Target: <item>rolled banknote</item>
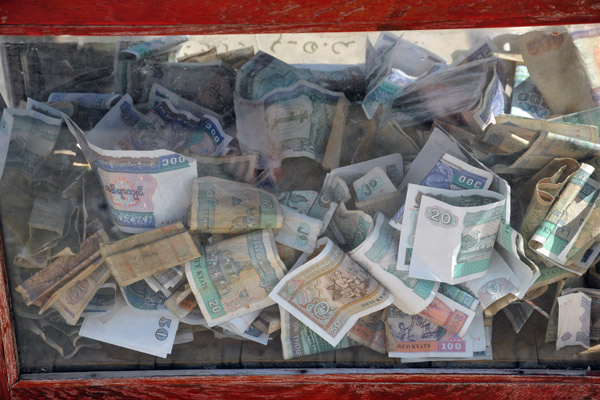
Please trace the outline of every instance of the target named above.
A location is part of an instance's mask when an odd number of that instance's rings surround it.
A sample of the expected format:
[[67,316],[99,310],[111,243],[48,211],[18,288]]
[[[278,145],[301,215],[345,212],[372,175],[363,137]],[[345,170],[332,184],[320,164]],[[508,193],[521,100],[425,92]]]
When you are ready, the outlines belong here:
[[194,241],[181,222],[175,224],[125,238],[102,247],[101,253],[111,272],[121,287],[126,286],[165,270],[169,269],[201,256]]
[[268,295],[275,286],[284,275],[285,266],[277,254],[275,243],[271,230],[265,229],[215,243],[205,245],[202,249],[202,256],[186,263],[185,268],[188,281],[207,323],[211,327],[238,317],[253,311],[260,310],[275,303]]
[[388,331],[387,329],[388,351],[388,357],[440,357],[469,358],[473,356],[472,342],[446,330],[420,315],[409,315],[404,313],[392,305],[387,311]]
[[322,225],[322,221],[299,213],[285,206],[281,206],[283,213],[283,224],[275,237],[275,241],[306,253],[311,253],[314,251],[319,234]]
[[588,164],[581,164],[580,169],[572,175],[562,191],[551,207],[542,223],[530,240],[529,246],[540,254],[553,260],[559,264],[566,264],[568,254],[592,211],[598,197],[600,184],[589,177],[595,169]]
[[[256,100],[249,100],[239,95],[234,95],[237,131],[240,145],[244,154],[259,154],[259,158],[257,168],[264,169],[268,167],[279,168],[283,159],[291,157],[308,157],[320,163],[326,158],[326,151],[335,151],[328,146],[328,140],[339,141],[344,128],[348,106],[348,102],[343,93],[333,92],[311,83],[300,81],[291,87],[277,88]],[[336,167],[329,164],[328,168]]]
[[218,157],[200,156],[190,153],[190,156],[197,161],[198,177],[203,177],[210,176],[235,181],[249,183],[254,179],[257,155],[250,154],[242,156],[232,156]]
[[286,360],[350,347],[358,345],[347,336],[342,339],[335,347],[322,338],[315,332],[280,306],[281,322],[281,335],[283,358]]
[[83,270],[100,258],[100,244],[109,240],[108,236],[103,229],[87,237],[82,245],[80,251],[77,255],[71,256],[58,257],[45,268],[41,270],[26,280],[15,289],[22,295],[27,305],[36,304],[41,306],[41,302],[67,282],[68,282]]
[[[409,272],[410,277],[440,281],[452,284],[460,283],[486,275],[500,224],[504,214],[505,197],[492,191],[481,191],[479,195],[462,196],[460,191],[446,190],[444,202],[429,196],[423,196],[417,216],[417,222]],[[437,252],[432,252],[430,248],[435,248]]]
[[353,182],[353,186],[356,196],[357,201],[360,202],[386,194],[395,192],[396,188],[387,175],[380,167],[375,167],[365,175]]
[[578,50],[565,27],[553,27],[552,30],[541,30],[527,32],[519,37],[519,43],[525,64],[529,71],[531,78],[552,110],[556,114],[566,114],[590,109],[596,105],[592,97],[589,80],[580,73],[584,70]]
[[270,295],[279,305],[313,330],[334,347],[338,344],[359,318],[384,308],[390,304],[393,299],[389,292],[329,239],[325,237],[317,242],[318,254],[306,263],[287,274],[273,290]]
[[[453,190],[476,189],[488,189],[492,182],[493,178],[493,173],[473,166],[447,153],[446,152],[418,184],[428,187]],[[403,220],[405,208],[404,204],[395,214],[390,223],[399,230]]]
[[396,271],[396,264],[398,253],[398,247],[400,232],[390,226],[388,217],[381,213],[377,213],[373,230],[361,244],[348,253],[356,262],[364,268],[393,295],[393,304],[407,314],[416,314],[425,309],[434,298],[439,286],[438,282],[408,278],[408,271]]
[[283,213],[276,196],[272,194],[248,184],[211,177],[204,177],[193,180],[192,187],[192,202],[189,220],[190,230],[205,233],[241,233],[248,232],[258,229],[280,229],[283,223]]
[[77,103],[78,107],[101,109],[106,110],[110,110],[119,99],[121,95],[117,94],[85,93],[67,93],[53,92],[48,98],[48,103],[61,102],[70,102]]
[[558,326],[556,347],[557,351],[566,346],[580,345],[587,349],[590,345],[591,298],[582,292],[566,294],[557,298],[559,308],[558,317]]
[[[567,158],[554,159],[531,178],[519,187],[519,194],[517,197],[526,210],[519,229],[525,241],[528,242],[539,226],[543,221],[546,215],[559,193],[570,178],[579,168],[579,163],[573,159]],[[525,202],[529,200],[529,205],[525,208]]]

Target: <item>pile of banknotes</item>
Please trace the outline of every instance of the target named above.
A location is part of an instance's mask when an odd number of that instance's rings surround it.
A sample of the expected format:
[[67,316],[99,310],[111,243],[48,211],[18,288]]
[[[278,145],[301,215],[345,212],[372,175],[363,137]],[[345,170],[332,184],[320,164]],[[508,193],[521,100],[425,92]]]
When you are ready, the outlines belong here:
[[[595,59],[600,40],[598,28],[581,27],[531,31],[516,38],[517,49],[501,52],[492,38],[484,37],[452,61],[393,34],[383,32],[374,44],[368,42],[364,65],[324,69],[292,65],[252,47],[220,53],[214,49],[177,60],[177,50],[188,37],[166,37],[145,41],[120,41],[115,55],[113,93],[53,93],[46,99],[25,99],[17,108],[4,108],[0,125],[0,212],[18,329],[35,334],[68,359],[84,347],[97,347],[102,342],[166,358],[177,344],[191,342],[198,330],[211,330],[217,336],[268,344],[270,340],[281,340],[284,360],[355,346],[364,346],[404,361],[493,359],[492,328],[494,316],[501,310],[519,332],[533,311],[549,316],[547,339],[561,347],[576,345],[584,349],[600,337],[600,279],[595,268],[600,256],[600,73]],[[542,310],[535,302],[553,284],[553,310]]]

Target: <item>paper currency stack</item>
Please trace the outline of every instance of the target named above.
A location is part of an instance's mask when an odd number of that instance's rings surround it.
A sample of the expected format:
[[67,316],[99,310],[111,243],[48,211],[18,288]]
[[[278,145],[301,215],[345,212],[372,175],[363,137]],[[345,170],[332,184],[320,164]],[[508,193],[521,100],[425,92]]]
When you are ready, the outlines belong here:
[[[120,41],[115,58],[114,82],[102,93],[52,92],[48,98],[29,99],[18,108],[5,108],[0,126],[0,207],[15,309],[25,328],[38,335],[67,359],[83,347],[97,347],[103,342],[166,358],[177,344],[192,341],[195,330],[212,330],[216,336],[254,341],[268,346],[270,339],[281,340],[284,360],[354,346],[364,346],[404,361],[493,359],[492,322],[500,310],[513,322],[519,306],[551,313],[547,337],[558,346],[583,346],[600,339],[595,322],[600,319],[600,279],[572,280],[593,275],[600,256],[600,76],[592,49],[600,45],[600,31],[579,27],[527,32],[518,38],[519,48],[508,54],[485,37],[452,61],[388,32],[367,48],[364,65],[325,72],[292,66],[269,54],[249,48],[219,54],[215,49],[176,62],[172,57],[187,37],[174,37],[136,42]],[[554,309],[545,311],[534,302],[555,283]],[[46,324],[60,326],[61,338],[45,333]]]

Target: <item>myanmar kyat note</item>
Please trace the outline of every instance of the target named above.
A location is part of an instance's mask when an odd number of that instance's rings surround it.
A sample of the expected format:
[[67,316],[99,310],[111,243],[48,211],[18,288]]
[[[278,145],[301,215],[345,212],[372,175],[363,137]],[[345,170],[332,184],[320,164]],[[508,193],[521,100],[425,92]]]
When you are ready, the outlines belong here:
[[357,201],[360,202],[387,194],[395,192],[396,188],[383,169],[376,167],[369,172],[353,182],[353,186],[356,196]]
[[119,230],[129,233],[137,233],[165,226],[185,219],[191,202],[191,180],[197,177],[196,161],[180,154],[165,150],[137,151],[109,150],[113,147],[103,148],[87,140],[85,133],[69,118],[65,114],[64,119],[93,169],[97,172],[108,206],[108,212]]
[[372,217],[360,210],[347,210],[346,205],[342,202],[337,208],[330,225],[331,230],[339,244],[345,245],[351,249],[355,248],[363,242],[372,230],[374,225]]
[[577,137],[577,133],[583,130],[594,131],[598,128],[594,126],[582,126],[573,124],[573,137],[552,133],[554,132],[540,131],[533,140],[529,148],[515,161],[507,167],[495,166],[492,168],[500,173],[509,173],[534,172],[542,168],[549,162],[556,158],[572,158],[580,161],[591,157],[600,155],[600,141],[596,133],[591,133],[594,137],[589,140]]
[[375,227],[363,243],[348,253],[351,257],[363,267],[393,295],[393,304],[407,314],[416,314],[426,308],[433,299],[439,287],[439,282],[409,278],[408,271],[396,271],[396,264],[398,253],[398,247],[400,232],[389,225],[389,220],[383,213],[377,213],[375,217]]
[[277,88],[284,88],[292,86],[299,81],[302,80],[319,84],[321,83],[308,71],[294,67],[269,54],[259,51],[252,59],[239,68],[236,79],[235,89],[235,93],[244,99],[255,100],[260,99],[266,94]]
[[322,221],[299,213],[285,206],[281,206],[283,213],[283,224],[275,237],[275,241],[306,253],[311,253],[314,251],[319,234],[322,225]]
[[103,342],[164,358],[171,353],[179,321],[169,310],[148,310],[142,311],[129,306],[124,306],[115,313],[111,318],[106,321],[93,317],[86,317],[80,329],[80,335]]
[[[487,274],[482,277],[465,282],[464,284],[478,299],[484,309],[488,307],[498,300],[510,294],[522,299],[533,282],[533,271],[524,264],[521,265],[517,264],[510,265],[494,250],[491,257]],[[513,268],[521,266],[520,269]]]
[[48,98],[48,103],[63,102],[71,102],[76,103],[79,107],[100,109],[107,110],[111,109],[120,98],[120,94],[89,93],[71,93],[53,92]]
[[[477,312],[461,304],[447,296],[438,292],[428,306],[417,315],[424,317],[445,329],[462,337],[464,336],[471,324]],[[477,307],[477,303],[474,303],[473,309]]]
[[574,44],[578,50],[580,60],[590,85],[593,100],[600,105],[600,67],[596,60],[598,47],[600,44],[600,29],[594,25],[578,25],[570,28],[569,32]]
[[[439,126],[435,126],[432,131],[424,146],[410,165],[408,170],[397,189],[405,194],[408,184],[420,184],[446,153],[466,163],[469,159],[463,152],[463,147]],[[390,223],[399,230],[402,223],[402,212],[399,210],[393,217]]]
[[333,169],[327,175],[323,185],[324,188],[328,187],[332,187],[335,176],[338,177],[348,185],[350,185],[356,180],[367,173],[375,167],[380,167],[390,179],[395,186],[399,185],[403,177],[403,160],[402,155],[398,153],[392,154],[376,158],[370,160]]
[[238,139],[243,152],[260,155],[257,168],[264,169],[270,166],[279,168],[283,159],[290,157],[307,157],[321,163],[326,157],[326,152],[340,150],[327,147],[330,138],[339,138],[345,126],[348,102],[343,93],[329,91],[317,85],[304,81],[300,81],[293,86],[275,89],[257,100],[247,100],[236,94],[234,98]]
[[62,123],[60,119],[51,117],[36,111],[5,108],[0,123],[0,177],[1,179],[4,168],[17,170],[28,177],[33,177],[53,149],[59,135]]
[[198,171],[198,177],[210,176],[230,180],[248,183],[251,183],[254,178],[257,158],[257,155],[250,154],[241,156],[230,156],[218,157],[200,156],[190,153],[190,156],[196,160]]
[[519,37],[518,41],[523,58],[533,81],[554,113],[561,115],[590,109],[596,106],[592,96],[592,90],[578,49],[566,28],[562,27],[553,27],[546,30],[539,30],[527,32]]
[[106,265],[102,264],[91,272],[88,277],[83,277],[77,280],[66,290],[58,297],[52,307],[58,311],[68,324],[75,325],[86,309],[91,300],[95,297],[96,293],[103,285],[110,276],[110,271]]
[[482,191],[478,189],[469,189],[457,191],[448,195],[448,189],[409,184],[407,189],[406,200],[404,210],[405,213],[402,227],[400,234],[398,256],[396,269],[402,271],[408,271],[410,267],[420,209],[422,200],[426,195],[451,204],[459,204],[463,206],[488,204],[497,201],[495,197],[485,198],[486,194],[494,192]]
[[101,247],[101,253],[111,272],[121,287],[126,286],[200,256],[199,252],[193,239],[181,222],[128,237]]
[[382,309],[389,305],[393,300],[391,294],[364,269],[332,242],[328,237],[318,241],[317,246],[320,252],[312,259],[287,274],[273,290],[270,295],[279,305],[313,330],[333,346],[338,344],[359,318]]
[[587,349],[590,345],[591,300],[587,294],[580,292],[565,294],[557,298],[559,308],[558,317],[558,329],[557,334],[556,349],[559,350],[565,346],[580,345]]
[[209,115],[217,119],[222,124],[223,120],[223,116],[215,112],[186,99],[167,89],[157,83],[154,83],[149,93],[148,104],[152,107],[164,100],[169,100],[172,105],[178,109],[189,112],[198,117]]
[[304,356],[326,352],[355,346],[358,345],[346,336],[334,347],[314,331],[292,315],[283,308],[279,307],[281,318],[281,340],[282,344],[283,358],[287,360]]
[[386,309],[373,313],[359,319],[353,327],[347,332],[346,336],[357,343],[380,353],[385,354],[387,350],[386,323],[387,325]]
[[85,239],[81,246],[80,251],[77,255],[56,257],[49,265],[30,277],[19,285],[16,289],[23,297],[27,305],[35,304],[40,305],[46,298],[57,290],[87,267],[96,262],[101,255],[100,250],[100,244],[108,241],[109,237],[104,230],[99,230]]
[[190,210],[189,224],[190,230],[205,233],[227,233],[232,234],[250,232],[257,229],[280,229],[283,223],[283,212],[275,195],[255,187],[249,184],[212,177],[195,178],[192,183],[192,204]]
[[571,175],[579,169],[580,165],[576,160],[569,158],[556,158],[539,171],[531,178],[523,183],[518,189],[518,194],[517,198],[520,203],[520,208],[526,210],[520,225],[519,230],[523,236],[524,240],[528,243],[532,236],[543,221],[547,213],[562,189],[570,179]]
[[588,164],[581,164],[580,169],[572,175],[562,191],[553,204],[545,218],[529,242],[529,246],[540,254],[559,264],[565,264],[568,260],[568,255],[583,227],[596,204],[599,193],[600,184],[591,178],[594,168]]
[[187,263],[185,267],[187,278],[207,323],[211,327],[241,316],[250,312],[262,309],[274,303],[269,294],[285,273],[285,266],[278,256],[272,230],[265,229],[212,244],[208,244],[203,247],[201,256]]
[[[451,155],[446,153],[435,164],[423,179],[418,184],[428,187],[453,190],[476,189],[488,189],[492,182],[494,175],[492,172],[473,166]],[[406,205],[402,205],[396,213],[390,223],[397,229],[400,229],[402,223]],[[407,198],[406,198],[399,201],[406,204]]]
[[328,196],[309,190],[295,190],[293,191],[281,192],[277,193],[278,200],[281,205],[291,208],[302,214],[306,214],[310,217],[318,219],[322,221],[321,230],[319,234],[323,233],[329,224],[339,203],[331,200]]
[[103,148],[109,149],[114,148],[125,150],[156,150],[161,149],[174,151],[185,148],[194,153],[204,156],[209,155],[218,156],[224,153],[226,147],[233,138],[225,133],[218,120],[212,116],[197,117],[186,111],[178,110],[169,100],[165,99],[154,105],[152,109],[145,115],[136,109],[130,96],[126,94],[98,123],[88,134],[89,141]]
[[460,283],[486,275],[500,224],[503,218],[505,209],[505,197],[497,193],[489,191],[481,191],[481,195],[474,195],[462,198],[459,191],[447,190],[445,200],[456,200],[449,203],[427,196],[422,197],[417,219],[413,249],[410,262],[409,277],[427,279],[454,284]]
[[467,338],[462,338],[456,334],[445,329],[422,316],[418,315],[408,315],[392,305],[387,311],[387,315],[388,327],[387,334],[389,357],[440,357],[469,358],[473,356],[472,341]]

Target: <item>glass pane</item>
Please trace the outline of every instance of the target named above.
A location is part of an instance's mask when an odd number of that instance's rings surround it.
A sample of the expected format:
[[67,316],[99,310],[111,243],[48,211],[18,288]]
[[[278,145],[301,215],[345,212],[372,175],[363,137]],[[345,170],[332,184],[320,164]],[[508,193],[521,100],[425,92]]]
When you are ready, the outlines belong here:
[[434,31],[139,37],[4,37],[2,47],[2,120],[0,127],[0,212],[21,372],[207,368],[347,367],[408,368],[596,368],[600,291],[596,261],[600,253],[598,197],[600,71],[597,63],[600,33],[597,26]]

